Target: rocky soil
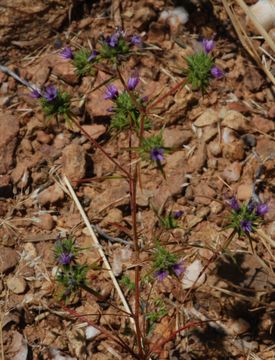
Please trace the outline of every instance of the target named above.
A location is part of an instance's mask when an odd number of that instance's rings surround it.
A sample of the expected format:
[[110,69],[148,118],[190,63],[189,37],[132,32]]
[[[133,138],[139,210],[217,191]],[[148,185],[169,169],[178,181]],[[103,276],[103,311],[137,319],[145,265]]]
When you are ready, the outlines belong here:
[[[274,313],[275,301],[274,292],[275,202],[274,198],[275,130],[275,89],[241,46],[223,7],[219,1],[198,4],[186,3],[191,16],[186,24],[165,22],[161,16],[162,11],[173,7],[172,0],[120,1],[119,12],[115,7],[116,1],[83,2],[49,1],[24,2],[7,0],[0,4],[2,61],[23,78],[39,86],[51,83],[58,85],[76,99],[73,110],[87,133],[95,139],[121,164],[127,164],[128,157],[121,149],[128,147],[128,137],[124,132],[112,137],[109,130],[110,118],[108,101],[103,100],[105,87],[100,85],[112,75],[104,68],[100,68],[95,77],[86,76],[79,80],[72,65],[60,57],[59,52],[66,44],[76,48],[94,46],[101,33],[110,34],[120,22],[129,34],[140,34],[145,44],[143,56],[133,55],[123,67],[123,74],[127,79],[130,69],[137,68],[142,79],[138,91],[151,99],[163,95],[182,80],[183,58],[191,53],[199,36],[206,38],[216,37],[215,60],[225,74],[224,78],[212,80],[206,96],[184,85],[173,95],[165,97],[153,114],[154,132],[162,128],[165,146],[174,149],[164,160],[165,179],[154,165],[142,164],[141,184],[137,195],[139,238],[143,245],[141,260],[145,269],[156,237],[172,251],[181,253],[187,266],[193,263],[192,273],[202,268],[229,233],[227,228],[229,211],[225,199],[235,195],[240,202],[249,201],[255,190],[262,201],[268,203],[269,210],[259,231],[253,234],[251,244],[246,237],[236,238],[230,245],[228,255],[222,255],[210,266],[186,300],[186,294],[190,285],[169,277],[151,289],[153,297],[162,301],[168,311],[156,322],[151,338],[154,344],[163,336],[168,336],[188,322],[205,321],[204,325],[180,332],[164,346],[157,359],[274,359]],[[56,266],[53,254],[54,244],[58,234],[72,234],[86,251],[82,259],[92,265],[100,260],[77,207],[62,179],[63,173],[69,179],[90,222],[112,238],[121,238],[125,243],[108,241],[105,236],[97,236],[119,282],[123,275],[134,277],[128,183],[121,178],[112,178],[119,170],[75,128],[45,118],[35,99],[29,97],[29,90],[7,75],[0,73],[0,291],[1,321],[0,345],[4,359],[94,359],[132,359],[111,340],[88,325],[87,318],[107,328],[126,332],[129,325],[122,315],[113,316],[104,311],[96,299],[84,293],[71,300],[70,307],[86,317],[77,319],[62,308],[54,278]],[[106,299],[121,304],[107,272],[94,269],[89,275],[94,287]],[[161,214],[174,210],[183,210],[179,228],[172,230],[160,229],[155,209]],[[120,285],[130,306],[134,301],[133,292]],[[144,287],[144,298],[149,292],[149,287]],[[78,100],[85,93],[85,100]]]

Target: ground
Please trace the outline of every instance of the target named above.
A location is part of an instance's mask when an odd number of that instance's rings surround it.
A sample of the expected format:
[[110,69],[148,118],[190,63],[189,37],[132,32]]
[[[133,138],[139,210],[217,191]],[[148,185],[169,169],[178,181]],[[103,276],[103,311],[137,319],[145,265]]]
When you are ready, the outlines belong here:
[[[169,148],[162,165],[165,177],[154,163],[141,162],[137,194],[137,208],[138,236],[141,248],[139,259],[144,277],[150,270],[150,262],[156,244],[160,243],[173,254],[179,254],[187,270],[177,277],[169,276],[162,281],[142,282],[141,307],[155,317],[146,339],[156,346],[171,336],[171,340],[158,347],[151,359],[275,359],[274,338],[274,265],[275,229],[274,172],[275,88],[242,46],[220,1],[202,2],[184,2],[189,13],[189,21],[169,23],[162,18],[161,13],[176,6],[170,1],[158,0],[142,1],[56,1],[28,3],[7,0],[1,6],[1,62],[27,81],[38,86],[54,84],[68,92],[74,100],[72,111],[88,135],[96,139],[106,152],[121,165],[128,167],[128,133],[122,132],[115,135],[110,130],[110,101],[103,100],[106,89],[104,82],[114,75],[114,83],[122,88],[112,66],[99,66],[94,76],[77,77],[73,65],[60,57],[60,49],[68,45],[74,49],[95,47],[97,38],[111,33],[121,24],[128,34],[139,34],[144,42],[140,54],[134,54],[121,65],[122,76],[127,79],[135,68],[140,74],[139,93],[157,103],[151,114],[154,135],[162,128],[165,148]],[[87,334],[88,321],[122,335],[130,344],[135,337],[131,323],[107,302],[111,302],[122,308],[120,298],[98,251],[72,194],[76,195],[90,223],[97,227],[97,238],[129,305],[134,306],[134,292],[121,281],[126,274],[130,280],[134,279],[136,260],[133,248],[129,185],[116,165],[103,155],[77,127],[46,118],[36,100],[30,97],[30,90],[0,71],[0,252],[1,355],[3,359],[132,359],[131,355],[103,333]],[[65,306],[60,299],[55,276],[57,270],[54,255],[55,240],[60,234],[73,236],[84,251],[80,261],[90,264],[89,283],[101,295],[101,300],[83,290],[70,298]],[[193,53],[201,38],[215,38],[214,61],[224,72],[224,78],[212,79],[205,95],[189,86],[176,86],[183,81],[184,58]],[[230,211],[228,201],[234,195],[242,204],[256,196],[270,208],[263,222],[250,236],[235,236],[224,253],[219,250],[232,231],[228,228]],[[183,212],[176,229],[166,229],[160,226],[159,217],[177,210]],[[203,272],[197,283],[186,279],[187,271],[195,278]],[[193,325],[176,334],[178,329],[189,323]],[[63,174],[72,185],[71,191],[64,181]],[[267,46],[262,39],[256,39],[257,45]],[[133,147],[139,140],[133,137]]]

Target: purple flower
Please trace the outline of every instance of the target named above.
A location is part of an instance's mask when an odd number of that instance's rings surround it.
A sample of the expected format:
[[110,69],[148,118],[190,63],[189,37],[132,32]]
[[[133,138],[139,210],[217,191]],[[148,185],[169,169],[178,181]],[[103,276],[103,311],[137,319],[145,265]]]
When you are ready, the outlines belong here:
[[155,277],[160,281],[163,281],[169,274],[167,270],[159,270],[155,273]]
[[185,271],[185,268],[183,266],[183,261],[181,261],[178,263],[173,265],[172,268],[172,269],[176,276],[181,276],[179,275]]
[[108,110],[106,111],[110,112],[114,112],[114,108],[112,106],[106,109]]
[[230,207],[235,211],[238,212],[240,210],[240,206],[236,198],[237,197],[232,197],[229,202]]
[[139,82],[139,76],[137,72],[135,75],[131,76],[128,80],[127,86],[130,91],[135,89]]
[[211,70],[211,72],[212,76],[213,76],[218,79],[222,78],[224,75],[223,71],[216,66],[213,66]]
[[211,52],[213,49],[215,45],[214,41],[211,39],[212,40],[203,39],[202,44],[204,50],[207,54]]
[[58,263],[61,265],[66,265],[71,264],[69,263],[73,260],[74,256],[72,253],[67,253],[63,252],[58,259]]
[[249,220],[242,220],[241,222],[240,220],[240,225],[242,230],[245,232],[251,232],[252,230],[252,222]]
[[143,96],[141,99],[143,103],[145,103],[149,100],[148,96]]
[[58,94],[58,90],[53,85],[49,85],[45,90],[44,97],[47,101],[51,102],[52,101],[56,98]]
[[183,215],[183,211],[179,210],[173,212],[173,217],[174,219],[178,219]]
[[98,51],[94,50],[93,50],[91,54],[88,58],[88,60],[89,62],[95,59],[98,54],[99,54]]
[[36,89],[32,90],[32,91],[30,95],[32,98],[38,99],[42,97],[42,96],[39,90]]
[[155,148],[151,150],[150,155],[151,159],[154,161],[160,161],[164,160],[164,149],[162,148]]
[[73,59],[73,53],[71,48],[69,47],[67,47],[63,49],[60,53],[61,57],[65,59]]
[[267,204],[263,203],[262,204],[258,204],[256,208],[256,215],[259,216],[264,216],[269,210],[269,208]]
[[118,95],[119,95],[118,90],[115,85],[111,84],[107,86],[107,88],[104,98],[106,100],[112,100],[116,99]]
[[132,36],[130,41],[132,45],[140,45],[142,42],[141,37],[137,35],[134,35]]

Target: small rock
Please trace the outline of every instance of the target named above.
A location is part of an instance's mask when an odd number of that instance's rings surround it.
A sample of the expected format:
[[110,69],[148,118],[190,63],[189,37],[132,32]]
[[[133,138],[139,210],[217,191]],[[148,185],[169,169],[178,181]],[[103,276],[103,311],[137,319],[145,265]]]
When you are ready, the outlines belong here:
[[23,294],[26,290],[27,285],[26,282],[23,277],[17,276],[13,276],[7,279],[7,286],[13,293],[18,294]]
[[52,138],[53,136],[41,130],[38,130],[36,133],[37,137],[36,138],[39,142],[45,144],[49,144],[52,140]]
[[210,204],[211,214],[216,214],[220,213],[223,209],[224,208],[223,204],[219,203],[221,202],[212,201]]
[[237,140],[232,143],[223,145],[223,157],[233,162],[238,160],[240,161],[244,159],[245,155],[245,153],[243,143],[241,140]]
[[78,83],[79,79],[75,71],[75,69],[74,65],[70,62],[66,60],[61,60],[54,65],[53,70],[53,74],[57,76],[59,78],[63,80],[67,83],[71,85],[74,85]]
[[268,157],[272,157],[271,158],[275,156],[275,150],[274,141],[266,138],[259,138],[257,141],[256,152],[264,159]]
[[53,229],[55,225],[54,219],[53,218],[50,214],[46,213],[47,214],[43,214],[36,218],[34,222],[38,227],[45,230],[49,230],[49,231]]
[[182,281],[182,285],[183,289],[188,289],[192,287],[192,286],[197,287],[201,285],[205,282],[206,277],[205,273],[201,274],[200,274],[203,268],[203,266],[200,260],[195,260],[189,265],[188,265],[184,273],[184,275]]
[[38,194],[37,199],[40,205],[43,206],[48,204],[52,204],[64,199],[64,193],[62,189],[56,184],[55,184],[40,192],[42,193]]
[[94,124],[90,125],[83,125],[82,127],[92,138],[96,140],[102,135],[106,132],[106,127],[104,125],[100,124]]
[[187,172],[200,172],[206,161],[207,160],[206,147],[205,143],[201,143],[203,144],[199,144],[198,148],[196,152],[188,161],[188,167]]
[[210,204],[213,198],[215,198],[216,194],[216,191],[211,188],[207,183],[203,182],[202,182],[193,188],[195,199],[195,203],[203,204],[206,205]]
[[14,268],[18,262],[19,258],[19,256],[15,250],[13,249],[1,246],[0,249],[0,273],[4,273],[8,272]]
[[202,140],[206,143],[214,139],[218,132],[218,131],[217,127],[207,126],[205,127],[204,127],[202,135]]
[[17,135],[19,131],[19,122],[17,118],[7,113],[2,113],[0,116],[0,175],[6,173],[12,166],[14,162],[14,153],[17,141]]
[[[225,113],[222,120],[222,126],[227,127],[234,130],[239,131],[245,131],[249,130],[249,126],[247,121],[245,117],[239,112],[234,110],[228,110],[230,111],[225,111]],[[221,110],[221,114],[223,114],[224,110]]]
[[245,183],[247,184],[243,184],[239,185],[237,192],[237,197],[240,201],[244,201],[244,200],[248,201],[251,197],[252,196],[253,184],[251,183]]
[[221,155],[222,151],[222,149],[221,144],[217,141],[213,141],[209,143],[208,148],[211,154],[216,157],[220,155]]
[[80,179],[85,177],[86,169],[86,154],[84,150],[80,145],[72,143],[64,148],[63,153],[63,169],[64,173],[68,178],[75,179]]
[[245,145],[249,148],[255,147],[257,142],[256,137],[252,134],[246,134],[242,136],[242,140],[243,140]]
[[242,334],[246,332],[250,329],[250,325],[248,322],[241,318],[234,320],[232,319],[228,321],[227,326],[227,330],[229,334],[234,336]]
[[174,128],[165,128],[163,132],[163,138],[165,147],[172,148],[178,148],[182,146],[184,144],[188,144],[192,138],[192,131],[190,130],[184,130],[180,127],[176,127]]
[[114,208],[110,210],[105,218],[101,221],[100,226],[104,228],[104,227],[108,226],[113,223],[117,223],[120,224],[123,218],[123,216],[122,211],[116,208]]
[[49,77],[51,71],[50,67],[39,64],[33,68],[32,71],[33,72],[34,72],[32,79],[33,83],[40,87],[44,85],[47,81]]
[[219,114],[215,111],[212,109],[208,109],[202,113],[193,124],[198,127],[203,127],[205,126],[214,124],[218,122],[219,120]]
[[100,331],[94,327],[92,326],[88,326],[85,330],[86,339],[88,340],[92,339],[101,333],[100,332]]
[[234,162],[225,168],[223,172],[224,179],[229,182],[229,183],[238,181],[240,178],[242,169],[242,165],[238,162]]
[[274,131],[275,127],[274,121],[266,119],[258,115],[257,115],[253,117],[251,123],[252,127],[258,129],[263,132],[268,133],[272,131]]

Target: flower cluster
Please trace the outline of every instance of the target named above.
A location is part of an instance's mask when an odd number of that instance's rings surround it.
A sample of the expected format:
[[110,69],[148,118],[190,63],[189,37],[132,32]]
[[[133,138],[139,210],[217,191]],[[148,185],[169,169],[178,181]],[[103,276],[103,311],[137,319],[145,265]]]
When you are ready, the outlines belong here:
[[75,70],[78,76],[90,75],[94,75],[95,71],[93,65],[100,60],[99,54],[96,50],[90,51],[84,48],[75,52],[74,53],[70,47],[65,47],[60,53],[60,55],[63,59],[68,60],[72,60],[73,63],[75,67]]
[[141,45],[142,42],[140,37],[138,35],[134,35],[130,37],[126,35],[126,33],[120,29],[117,29],[112,35],[108,36],[101,41],[101,48],[99,51],[102,58],[110,59],[112,60],[116,60],[118,56],[130,54],[131,47]]
[[70,238],[66,238],[62,240],[60,238],[56,241],[54,253],[58,266],[58,270],[56,276],[58,282],[62,285],[63,289],[63,296],[65,298],[78,289],[82,285],[86,283],[86,275],[88,270],[88,266],[77,263],[77,258],[81,249],[76,245],[74,240]]
[[149,160],[154,161],[158,164],[160,164],[164,159],[164,152],[165,152],[163,139],[162,132],[159,133],[159,134],[148,137],[142,139],[140,148],[138,149],[138,153],[139,151],[141,157],[145,160]]
[[214,48],[215,44],[213,40],[203,39],[201,46],[202,50],[199,51],[192,55],[187,57],[186,60],[188,66],[187,73],[187,81],[192,84],[193,89],[201,89],[203,92],[207,88],[211,75],[215,78],[219,79],[223,77],[224,75],[223,71],[215,65],[213,59],[210,54]]
[[30,95],[32,97],[39,100],[45,115],[49,116],[58,115],[62,115],[66,117],[68,115],[70,108],[70,95],[65,92],[61,92],[53,85],[48,85],[43,92],[41,89],[33,89]]
[[267,203],[256,203],[252,201],[248,202],[248,204],[244,204],[240,205],[236,198],[232,197],[228,202],[228,203],[232,210],[231,214],[230,223],[230,227],[234,228],[240,235],[252,233],[262,221],[264,216],[269,210]]
[[177,256],[174,254],[172,254],[163,247],[158,245],[154,253],[153,258],[153,268],[155,277],[160,281],[162,281],[169,275],[173,275],[178,277],[185,271],[184,264],[182,260],[178,260]]
[[[127,84],[127,90],[120,92],[114,84],[109,84],[106,89],[104,97],[105,100],[111,100],[115,104],[108,109],[111,114],[111,128],[120,131],[128,129],[132,126],[137,132],[140,127],[140,113],[139,108],[145,106],[146,98],[140,98],[136,92],[134,91],[139,83],[140,80],[137,72],[133,72],[135,73],[128,79]],[[145,130],[151,128],[147,118],[145,118],[144,127]]]

